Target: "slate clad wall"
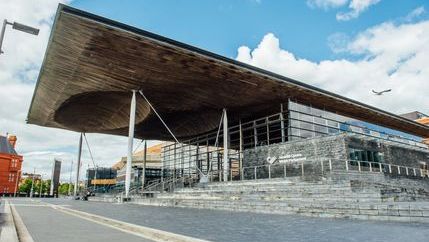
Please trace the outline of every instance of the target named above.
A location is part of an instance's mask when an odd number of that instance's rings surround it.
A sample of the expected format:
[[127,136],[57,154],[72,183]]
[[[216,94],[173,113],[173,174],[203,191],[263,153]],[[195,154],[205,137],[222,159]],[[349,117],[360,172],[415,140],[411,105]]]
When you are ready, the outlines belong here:
[[[294,176],[301,175],[301,167],[303,160],[305,175],[311,176],[321,174],[321,160],[333,159],[333,169],[345,170],[345,165],[344,160],[349,159],[349,152],[351,148],[375,151],[383,153],[385,163],[397,164],[410,167],[419,167],[419,162],[429,162],[429,150],[426,151],[408,148],[403,148],[386,142],[362,139],[346,134],[342,134],[334,136],[322,137],[276,144],[243,150],[243,167],[260,166],[265,166],[269,164],[267,160],[268,157],[282,157],[283,159],[277,160],[271,167],[271,177],[284,177],[284,168],[282,164],[287,163],[287,176]],[[257,170],[257,178],[268,178],[268,167],[259,167]],[[254,179],[254,169],[244,169],[244,177],[248,179]],[[325,161],[324,166],[325,171],[328,170],[329,165]]]
[[[316,174],[321,172],[320,159],[327,158],[343,160],[347,158],[344,135],[337,135],[339,136],[320,137],[311,139],[281,143],[248,149],[243,151],[243,167],[268,165],[267,158],[270,157],[284,158],[274,163],[275,164],[281,163],[283,162],[287,164],[287,175],[290,176],[301,175],[301,165],[304,160],[304,170],[306,174]],[[282,177],[284,174],[284,167],[281,165],[273,165],[271,168],[271,177]],[[263,178],[268,176],[268,167],[260,167],[257,172],[258,178]],[[254,171],[249,169],[244,169],[244,176],[249,179],[254,178]],[[325,163],[326,167],[329,165]]]
[[377,151],[383,153],[384,157],[384,163],[388,163],[398,165],[412,167],[419,167],[421,162],[425,162],[429,163],[429,149],[426,151],[419,149],[407,148],[396,145],[392,143],[387,143],[381,140],[377,142],[372,140],[366,140],[360,139],[353,137],[346,137],[347,153],[350,151],[350,147],[355,148],[373,151]]

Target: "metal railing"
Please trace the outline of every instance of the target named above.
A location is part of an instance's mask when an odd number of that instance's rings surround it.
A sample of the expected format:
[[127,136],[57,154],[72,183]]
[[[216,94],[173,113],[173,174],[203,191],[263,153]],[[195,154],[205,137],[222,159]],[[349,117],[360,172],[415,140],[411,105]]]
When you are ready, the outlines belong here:
[[279,178],[296,177],[300,176],[304,177],[313,175],[318,176],[322,176],[329,172],[339,171],[352,172],[359,172],[382,173],[394,176],[398,176],[422,178],[427,178],[429,175],[429,170],[419,168],[393,164],[378,162],[351,160],[323,159],[318,161],[307,161],[283,163],[261,165],[244,167],[241,170],[241,180],[249,180],[266,179]]

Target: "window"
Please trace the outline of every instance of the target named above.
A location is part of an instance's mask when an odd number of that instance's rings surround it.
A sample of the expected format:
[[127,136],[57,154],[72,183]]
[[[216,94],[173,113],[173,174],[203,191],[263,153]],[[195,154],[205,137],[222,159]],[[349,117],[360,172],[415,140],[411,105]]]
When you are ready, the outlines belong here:
[[350,160],[359,161],[379,162],[383,162],[383,153],[376,151],[365,150],[356,148],[351,148],[350,146],[349,156]]
[[9,173],[8,180],[9,182],[13,182],[14,180],[14,178],[15,174],[13,173]]

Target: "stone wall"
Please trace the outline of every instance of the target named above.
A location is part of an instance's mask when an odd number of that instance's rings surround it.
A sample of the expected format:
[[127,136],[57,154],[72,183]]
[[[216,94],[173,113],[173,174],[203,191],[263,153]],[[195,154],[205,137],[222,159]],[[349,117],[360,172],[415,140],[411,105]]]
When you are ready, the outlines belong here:
[[[329,169],[328,159],[332,159],[332,169],[345,170],[345,160],[349,159],[349,153],[351,148],[360,149],[379,152],[383,154],[383,162],[398,165],[418,168],[421,162],[425,162],[429,163],[429,150],[418,149],[410,147],[406,148],[402,147],[391,142],[386,142],[382,140],[378,140],[362,138],[347,134],[340,134],[340,135],[321,137],[275,144],[243,150],[243,167],[264,166],[257,168],[257,178],[268,178],[268,164],[273,163],[270,167],[270,174],[272,178],[279,177],[283,177],[286,169],[287,176],[296,176],[301,175],[303,164],[305,174],[311,177],[311,175],[317,176],[322,173],[322,168],[325,171]],[[245,169],[243,173],[245,179],[253,179],[255,175],[254,169]]]
[[[322,137],[276,144],[248,149],[243,151],[243,167],[262,166],[270,164],[267,159],[271,158],[273,162],[271,169],[271,177],[280,177],[284,176],[284,168],[283,164],[286,164],[287,176],[294,176],[301,175],[302,171],[302,163],[304,163],[304,170],[307,175],[311,174],[316,175],[322,171],[321,160],[334,159],[343,160],[347,159],[345,140],[344,135],[338,135],[336,136]],[[257,178],[267,178],[268,174],[268,167],[259,167],[257,171]],[[248,179],[254,177],[254,171],[250,169],[245,169],[243,175]],[[325,169],[329,167],[328,163],[324,163]]]
[[384,159],[383,163],[388,163],[398,165],[418,168],[421,162],[429,163],[429,149],[425,150],[417,148],[413,148],[412,146],[405,148],[407,146],[401,146],[392,142],[386,142],[382,140],[368,140],[356,138],[357,137],[348,136],[346,138],[347,150],[347,154],[351,147],[358,148],[366,150],[375,151],[383,153]]

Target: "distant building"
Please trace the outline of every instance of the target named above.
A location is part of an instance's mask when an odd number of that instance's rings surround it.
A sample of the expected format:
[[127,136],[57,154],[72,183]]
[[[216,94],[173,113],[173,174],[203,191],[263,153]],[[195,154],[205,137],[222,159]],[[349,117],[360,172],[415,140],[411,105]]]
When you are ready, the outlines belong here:
[[[166,143],[162,143],[147,148],[146,165],[145,180],[147,182],[151,180],[160,178],[161,176],[162,165],[161,160],[161,147]],[[144,150],[135,153],[132,158],[132,163],[131,180],[137,183],[141,182],[143,169],[144,165]],[[126,165],[125,167],[127,157],[123,157],[111,167],[118,170],[117,177],[116,179],[118,183],[122,183],[125,181],[125,177]]]
[[420,112],[416,111],[408,113],[407,113],[399,115],[400,116],[411,120],[415,120],[414,121],[425,117],[429,117],[429,116]]
[[[417,122],[422,124],[427,125],[429,126],[429,115],[427,115],[417,111],[413,111],[415,112],[412,112],[400,115],[401,116],[408,119],[413,120]],[[423,142],[428,145],[429,145],[429,137],[428,137],[424,139],[423,138]]]
[[52,173],[51,178],[52,176],[52,179],[50,189],[50,196],[54,196],[58,197],[58,191],[60,178],[61,168],[61,162],[60,160],[54,159]]
[[117,170],[113,168],[107,167],[96,167],[98,168],[93,168],[87,169],[86,176],[86,187],[88,188],[99,189],[107,191],[109,188],[116,184],[116,180]]
[[1,136],[0,134],[0,195],[7,195],[12,194],[16,192],[18,188],[18,183],[21,173],[21,169],[23,160],[23,156],[20,155],[16,152],[15,147],[17,139],[15,135]]
[[27,179],[33,179],[33,176],[35,181],[41,180],[41,174],[36,174],[24,172],[25,173],[22,173],[20,177],[19,184],[20,185]]

